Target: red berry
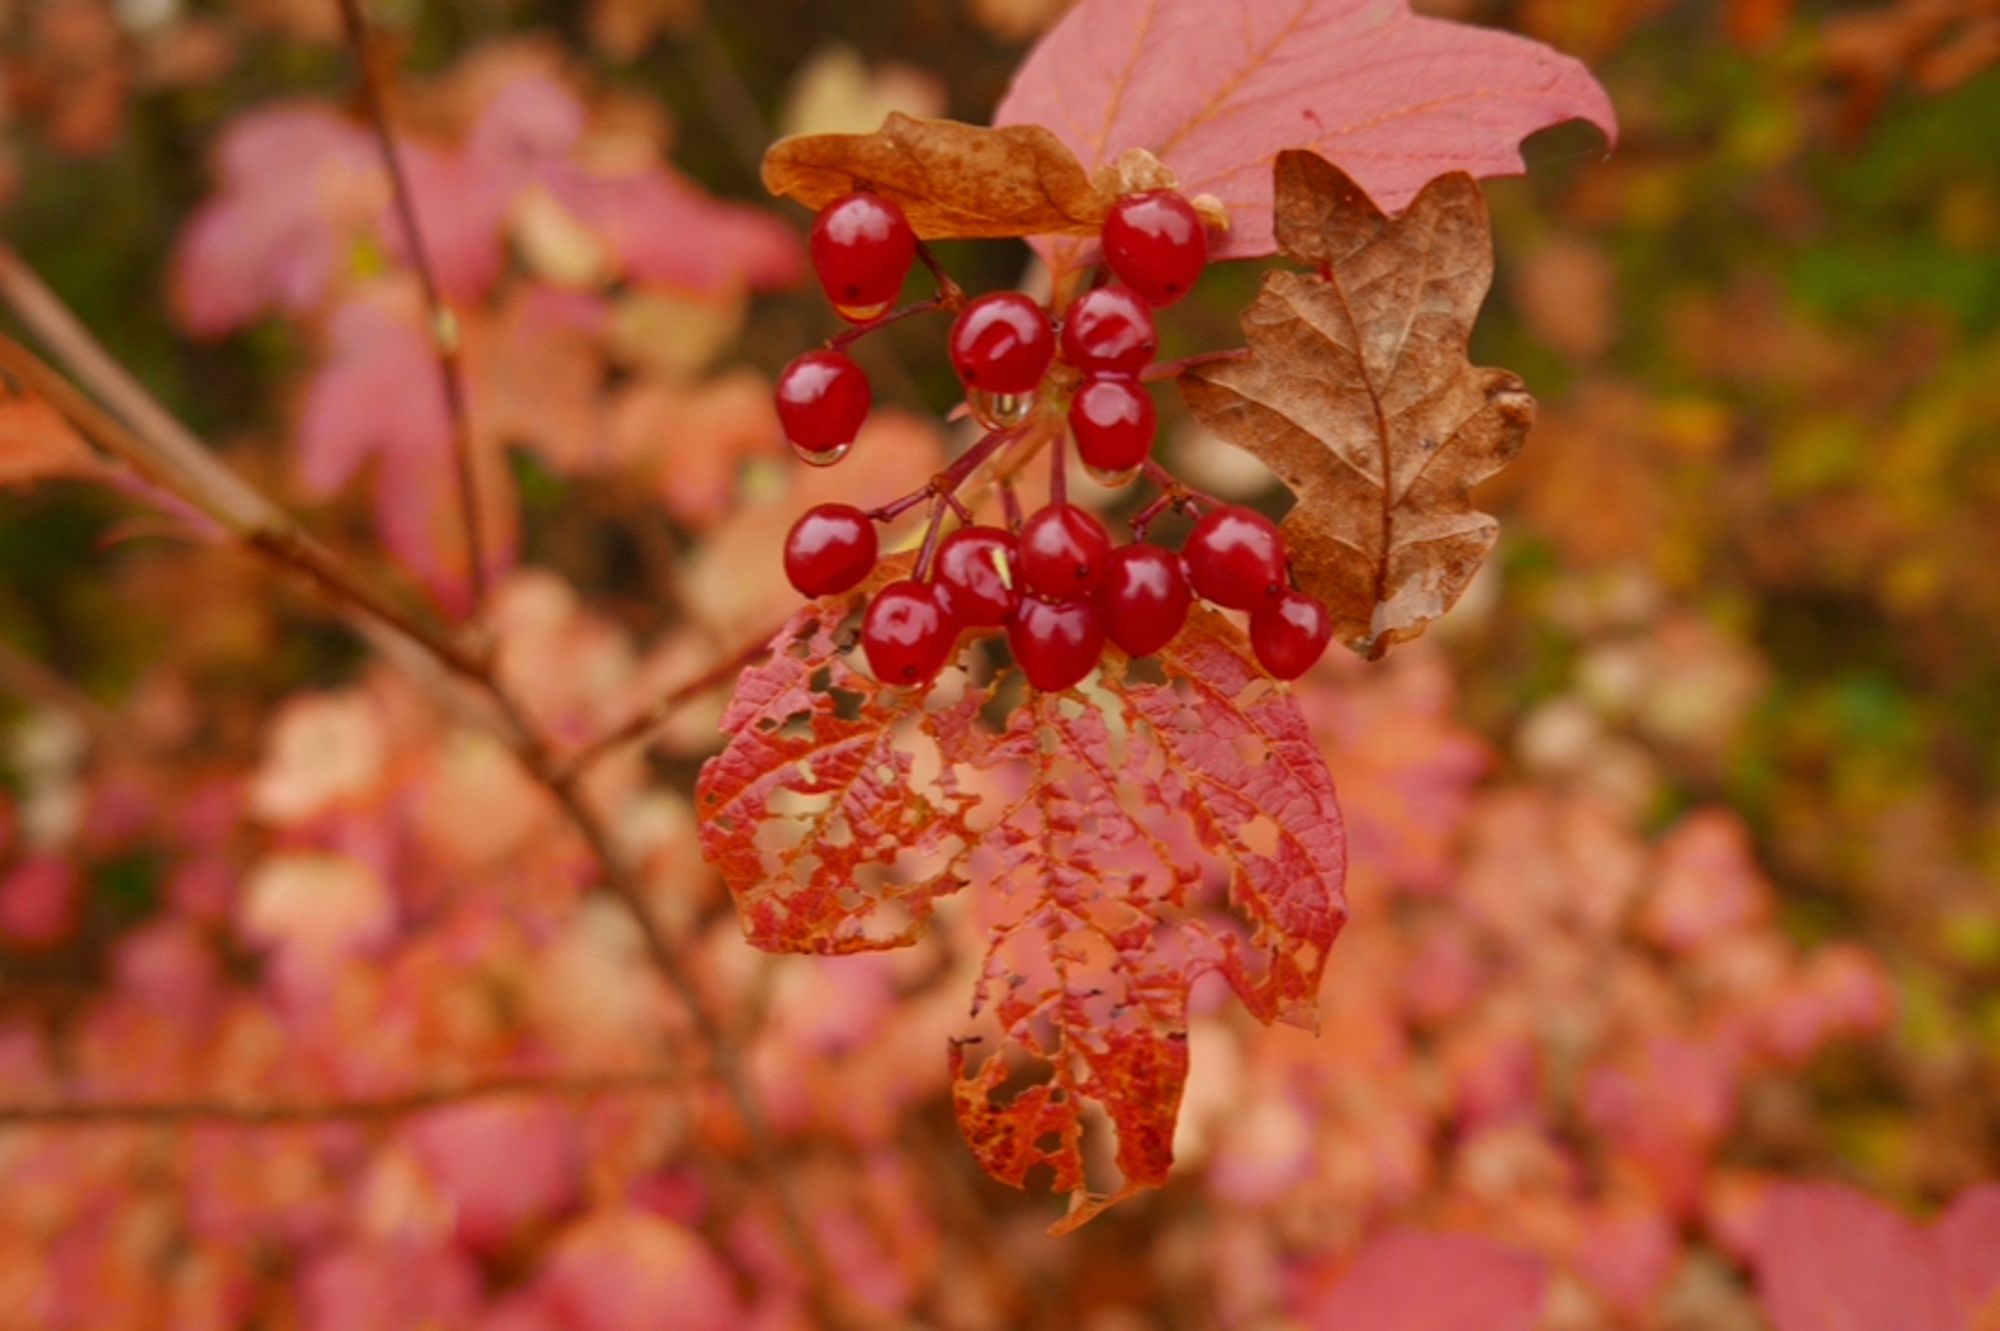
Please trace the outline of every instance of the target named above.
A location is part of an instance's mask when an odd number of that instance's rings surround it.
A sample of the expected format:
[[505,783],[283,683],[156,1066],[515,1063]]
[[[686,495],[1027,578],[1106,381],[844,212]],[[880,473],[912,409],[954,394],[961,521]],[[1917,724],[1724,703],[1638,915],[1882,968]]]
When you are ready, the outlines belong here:
[[1288,680],[1301,676],[1319,660],[1331,637],[1332,623],[1325,606],[1315,598],[1300,592],[1288,590],[1278,598],[1255,611],[1250,619],[1250,635],[1253,649],[1259,661],[1271,675]]
[[1105,286],[1085,292],[1070,305],[1061,332],[1061,350],[1066,362],[1087,373],[1136,374],[1153,360],[1159,342],[1149,307],[1129,289],[1117,286]]
[[898,205],[878,195],[864,192],[845,196],[820,211],[811,230],[810,249],[814,268],[830,301],[845,317],[858,322],[874,316],[897,297],[915,255],[916,237]]
[[1193,598],[1180,558],[1172,552],[1151,543],[1135,542],[1113,552],[1099,597],[1108,638],[1131,657],[1151,655],[1172,640],[1184,625]]
[[784,565],[789,580],[801,594],[814,597],[845,592],[860,583],[876,565],[878,542],[874,526],[860,510],[846,504],[828,503],[809,509],[793,526],[784,545]]
[[1140,465],[1150,453],[1156,430],[1156,410],[1149,392],[1129,379],[1094,379],[1085,383],[1072,400],[1068,417],[1081,461],[1100,477],[1122,476]]
[[950,611],[961,624],[972,627],[998,627],[1006,622],[1019,598],[1017,542],[1012,534],[994,527],[974,526],[958,529],[943,541],[937,551],[936,580]]
[[1260,513],[1233,505],[1204,513],[1191,532],[1184,553],[1190,580],[1195,592],[1216,605],[1248,611],[1277,599],[1286,591],[1286,563],[1283,540],[1275,524]]
[[1047,506],[1028,519],[1020,535],[1020,581],[1026,589],[1051,598],[1071,598],[1091,595],[1097,588],[1112,553],[1112,541],[1100,522],[1086,511],[1069,503]]
[[1011,651],[1030,683],[1042,692],[1068,689],[1085,678],[1100,659],[1104,638],[1103,618],[1096,606],[1084,601],[1054,602],[1024,596],[1010,622],[1007,635]]
[[776,407],[785,435],[794,446],[808,454],[842,453],[854,439],[869,413],[872,392],[865,374],[853,360],[838,351],[816,350],[800,355],[783,370],[777,381]]
[[965,386],[993,394],[1022,394],[1034,391],[1053,359],[1056,340],[1045,310],[1031,298],[1018,292],[996,292],[975,299],[960,313],[951,331],[949,344],[952,361]]
[[1207,263],[1208,241],[1204,222],[1185,198],[1173,191],[1161,190],[1125,196],[1113,206],[1101,230],[1105,259],[1113,274],[1153,306],[1168,306],[1187,294]]
[[940,671],[955,644],[959,629],[937,588],[932,584],[903,579],[880,589],[865,613],[860,638],[875,678],[887,684],[906,685],[927,682]]

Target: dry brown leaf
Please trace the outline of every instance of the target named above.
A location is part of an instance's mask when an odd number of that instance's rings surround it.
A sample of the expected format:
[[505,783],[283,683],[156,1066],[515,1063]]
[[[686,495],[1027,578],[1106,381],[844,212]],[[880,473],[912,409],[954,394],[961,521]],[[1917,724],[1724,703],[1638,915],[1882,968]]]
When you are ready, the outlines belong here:
[[1280,153],[1276,168],[1276,232],[1282,251],[1319,271],[1271,273],[1243,320],[1250,355],[1240,360],[1200,367],[1181,376],[1182,393],[1203,425],[1261,458],[1298,496],[1283,526],[1298,582],[1329,606],[1339,639],[1371,658],[1416,635],[1454,603],[1497,541],[1497,521],[1471,506],[1471,489],[1515,456],[1534,417],[1535,403],[1512,372],[1474,368],[1466,357],[1470,330],[1493,276],[1487,209],[1476,182],[1462,173],[1432,181],[1399,216],[1387,218],[1350,178],[1314,153]]
[[917,234],[925,239],[1018,237],[1033,235],[1095,235],[1112,200],[1095,185],[1069,149],[1048,130],[1029,124],[995,129],[946,120],[924,120],[892,112],[876,133],[811,135],[782,139],[765,154],[763,182],[772,193],[816,209],[864,185],[900,205]]

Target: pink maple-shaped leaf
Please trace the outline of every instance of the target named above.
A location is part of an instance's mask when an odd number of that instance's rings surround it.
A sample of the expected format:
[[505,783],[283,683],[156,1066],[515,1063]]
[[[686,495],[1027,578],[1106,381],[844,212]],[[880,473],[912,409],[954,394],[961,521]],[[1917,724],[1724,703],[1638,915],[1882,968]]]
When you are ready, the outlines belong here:
[[[414,300],[401,288],[377,287],[341,305],[327,323],[328,356],[313,379],[299,426],[298,463],[301,487],[310,495],[329,496],[347,487],[369,463],[374,463],[375,520],[385,545],[447,606],[463,609],[469,604],[470,576],[455,479],[452,429],[432,349]],[[517,516],[511,482],[494,449],[474,449],[489,573],[497,575],[512,564]]]
[[[1407,0],[1275,0],[1227,6],[1202,0],[1083,0],[1036,46],[995,115],[996,125],[1042,124],[1061,137],[1091,171],[1134,149],[1150,150],[1176,173],[1184,194],[1215,194],[1227,206],[1232,225],[1216,256],[1245,259],[1274,253],[1272,162],[1284,148],[1314,149],[1358,181],[1385,211],[1398,211],[1430,180],[1459,170],[1483,177],[1521,173],[1520,140],[1537,130],[1580,117],[1615,135],[1616,118],[1605,92],[1579,62],[1523,37],[1409,14]],[[1041,243],[1059,268],[1076,262],[1080,241],[1057,238]]]
[[1925,1231],[1854,1189],[1829,1184],[1789,1183],[1772,1188],[1767,1200],[1757,1257],[1759,1294],[1775,1331],[1972,1331],[1953,1294],[1943,1248],[1934,1232]]
[[619,272],[630,280],[704,296],[790,286],[803,279],[804,257],[793,231],[765,210],[714,199],[668,166],[617,174],[596,174],[562,163],[545,170],[541,179],[558,201],[605,244]]
[[221,189],[198,208],[178,240],[171,271],[172,306],[183,327],[196,336],[219,336],[239,329],[273,308],[294,316],[309,313],[320,305],[343,270],[351,241],[373,223],[388,198],[386,181],[365,131],[326,108],[305,104],[286,104],[251,112],[230,129],[217,152]]
[[1476,1236],[1427,1233],[1408,1229],[1393,1231],[1370,1242],[1331,1286],[1303,1300],[1297,1314],[1310,1331],[1529,1331],[1538,1321],[1546,1293],[1547,1275],[1541,1259]]

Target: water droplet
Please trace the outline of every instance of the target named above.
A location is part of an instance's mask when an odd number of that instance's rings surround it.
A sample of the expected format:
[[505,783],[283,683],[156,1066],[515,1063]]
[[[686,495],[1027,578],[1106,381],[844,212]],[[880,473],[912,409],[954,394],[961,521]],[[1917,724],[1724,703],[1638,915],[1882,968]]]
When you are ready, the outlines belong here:
[[884,301],[870,305],[860,306],[835,304],[834,309],[842,318],[852,323],[863,323],[875,319],[888,311],[892,302]]
[[1108,488],[1118,489],[1127,486],[1137,478],[1141,469],[1136,467],[1113,470],[1100,468],[1086,464],[1084,470],[1098,483]]
[[826,450],[811,450],[797,444],[792,444],[793,452],[806,464],[818,467],[830,466],[842,460],[851,450],[852,445],[849,441]]
[[988,430],[1008,428],[1019,424],[1027,418],[1035,406],[1036,398],[1034,394],[992,394],[972,388],[967,395],[968,406],[976,420]]

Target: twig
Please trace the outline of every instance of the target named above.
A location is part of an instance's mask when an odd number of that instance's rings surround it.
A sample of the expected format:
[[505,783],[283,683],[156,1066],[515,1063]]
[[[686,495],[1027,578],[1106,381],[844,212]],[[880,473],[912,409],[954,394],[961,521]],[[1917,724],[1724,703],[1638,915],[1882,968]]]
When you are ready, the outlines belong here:
[[400,228],[423,295],[441,385],[451,429],[455,483],[466,545],[475,620],[485,604],[487,586],[486,545],[474,466],[474,442],[465,381],[459,324],[444,300],[426,246],[407,177],[388,119],[385,93],[370,55],[369,31],[360,0],[339,0],[346,38],[357,67],[357,89],[389,177]]
[[[280,509],[207,452],[187,429],[174,421],[170,439],[192,445],[192,452],[128,426],[100,408],[27,349],[0,336],[0,368],[16,375],[88,437],[242,539],[247,546],[281,567],[304,572],[345,609],[380,624],[491,696],[505,743],[527,772],[549,791],[601,863],[606,889],[630,911],[656,969],[684,1006],[750,1142],[748,1169],[778,1209],[782,1231],[806,1273],[823,1324],[841,1324],[839,1288],[808,1228],[791,1180],[780,1168],[769,1126],[743,1074],[740,1059],[700,988],[648,910],[638,877],[618,850],[606,824],[581,794],[578,773],[558,764],[549,741],[501,680],[488,657],[471,651],[454,636],[404,614]],[[70,361],[98,365],[108,385],[151,402],[53,295],[28,275],[33,287],[55,307],[39,325],[15,301],[25,269],[14,263],[14,283],[7,280],[9,265],[0,262],[0,293]]]
[[775,628],[772,633],[762,635],[752,647],[724,658],[699,675],[674,687],[636,714],[576,748],[556,764],[557,775],[566,780],[576,778],[610,753],[628,744],[644,739],[665,722],[686,703],[729,682],[768,652],[769,639],[776,636]]
[[455,1086],[440,1086],[396,1096],[354,1100],[263,1102],[218,1099],[77,1101],[44,1105],[0,1104],[0,1124],[51,1127],[123,1124],[140,1126],[212,1121],[251,1126],[394,1118],[472,1100],[523,1095],[550,1095],[571,1098],[660,1090],[686,1081],[685,1072],[674,1068],[642,1072],[502,1077]]

